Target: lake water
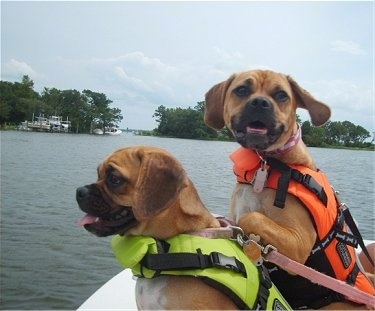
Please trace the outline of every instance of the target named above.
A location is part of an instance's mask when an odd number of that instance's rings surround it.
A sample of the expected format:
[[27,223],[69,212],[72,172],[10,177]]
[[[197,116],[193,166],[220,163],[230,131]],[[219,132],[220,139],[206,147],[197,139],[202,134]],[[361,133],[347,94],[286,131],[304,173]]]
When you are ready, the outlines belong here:
[[[116,149],[124,146],[144,144],[162,147],[170,151],[182,162],[208,208],[215,213],[228,215],[229,200],[235,180],[232,170],[232,164],[227,156],[239,146],[233,142],[217,142],[135,136],[130,134],[124,134],[120,136],[99,136],[41,133],[9,131],[1,134],[1,309],[75,309],[92,293],[105,282],[121,270],[111,251],[109,238],[97,238],[75,224],[83,214],[78,208],[75,199],[75,189],[79,186],[93,182],[96,178],[96,168],[103,158]],[[319,167],[327,173],[333,186],[341,192],[342,199],[351,207],[352,213],[358,222],[364,238],[375,239],[374,228],[374,152],[311,148],[311,152],[317,161]]]

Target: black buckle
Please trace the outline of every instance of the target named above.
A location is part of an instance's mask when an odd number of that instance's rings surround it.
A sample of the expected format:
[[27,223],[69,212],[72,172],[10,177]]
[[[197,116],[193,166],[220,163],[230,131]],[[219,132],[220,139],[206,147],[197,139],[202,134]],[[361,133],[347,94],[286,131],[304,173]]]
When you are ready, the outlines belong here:
[[327,205],[327,196],[324,189],[311,175],[307,174],[303,175],[302,173],[302,176],[299,176],[299,180],[298,181],[313,192],[321,201],[326,207]]
[[212,262],[213,267],[224,268],[228,269],[233,270],[244,275],[246,278],[246,270],[243,264],[234,257],[230,257],[218,252],[213,252],[209,255]]
[[312,175],[307,174],[306,175],[302,175],[301,182],[301,183],[313,192],[318,196],[319,196],[321,190],[321,186],[310,176]]

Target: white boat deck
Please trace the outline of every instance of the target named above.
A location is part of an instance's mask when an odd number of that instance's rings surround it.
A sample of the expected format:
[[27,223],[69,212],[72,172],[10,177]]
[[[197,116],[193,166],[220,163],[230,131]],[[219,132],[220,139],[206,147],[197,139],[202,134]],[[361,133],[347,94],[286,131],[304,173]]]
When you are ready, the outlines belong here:
[[82,311],[85,310],[137,310],[135,299],[135,285],[136,281],[132,279],[134,278],[130,269],[126,269],[116,275],[106,283],[100,288],[81,305],[78,310]]

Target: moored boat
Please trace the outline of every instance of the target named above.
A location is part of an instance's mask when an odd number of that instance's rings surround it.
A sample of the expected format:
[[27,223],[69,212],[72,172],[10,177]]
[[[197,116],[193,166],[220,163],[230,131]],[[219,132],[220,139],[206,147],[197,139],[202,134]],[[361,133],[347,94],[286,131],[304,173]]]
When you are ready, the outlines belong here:
[[102,129],[98,128],[94,129],[92,132],[92,134],[97,135],[103,135],[104,133],[104,131]]
[[51,116],[47,118],[42,115],[36,117],[33,115],[32,121],[24,121],[18,126],[18,130],[29,131],[53,132],[66,133],[70,131],[71,127],[71,123],[68,119],[64,121],[61,116]]
[[107,135],[120,135],[122,132],[119,128],[115,127],[106,127],[104,131],[104,134]]

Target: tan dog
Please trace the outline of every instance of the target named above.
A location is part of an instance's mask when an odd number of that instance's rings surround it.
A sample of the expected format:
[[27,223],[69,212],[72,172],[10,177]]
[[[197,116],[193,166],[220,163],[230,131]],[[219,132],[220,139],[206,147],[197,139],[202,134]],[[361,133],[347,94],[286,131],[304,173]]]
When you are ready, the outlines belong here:
[[[160,239],[166,239],[181,233],[199,230],[206,228],[220,228],[220,223],[204,206],[192,182],[188,177],[181,164],[171,155],[160,148],[145,146],[138,146],[120,149],[112,154],[102,162],[98,169],[98,182],[77,189],[76,196],[80,209],[88,214],[79,222],[85,229],[99,236],[107,236],[116,234],[138,236],[149,236]],[[136,296],[137,304],[140,309],[183,309],[187,310],[216,309],[237,309],[236,305],[229,297],[195,277],[173,276],[160,276],[152,279],[141,278],[137,280],[136,289]]]
[[[316,171],[317,167],[302,140],[294,137],[300,135],[298,126],[296,122],[296,108],[308,109],[313,124],[318,126],[324,124],[330,117],[330,108],[312,97],[309,93],[300,87],[290,76],[266,70],[253,70],[234,74],[229,79],[214,86],[206,93],[205,123],[215,129],[221,129],[225,125],[230,129],[238,143],[243,147],[258,152],[259,158],[266,157],[273,157],[287,164],[300,165]],[[234,190],[231,203],[231,217],[248,233],[252,233],[260,236],[262,243],[274,245],[280,252],[301,263],[305,263],[308,259],[317,240],[317,233],[311,217],[308,211],[295,196],[287,195],[284,208],[274,207],[275,190],[266,188],[256,192],[250,183],[237,183]],[[281,291],[294,308],[306,306],[312,307],[308,300],[320,299],[317,291],[313,289],[317,295],[311,298],[301,299],[300,294],[295,294],[294,282],[284,279],[282,283],[274,282],[280,288],[287,283],[288,293]],[[327,300],[317,307],[338,308],[342,309],[347,308],[362,307],[347,301],[332,303]]]

